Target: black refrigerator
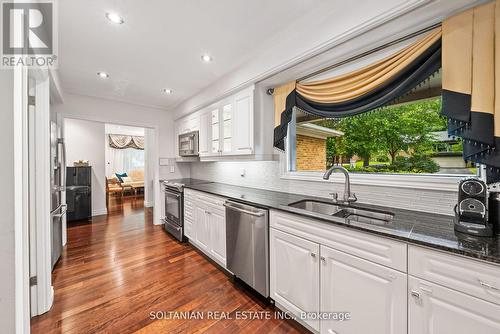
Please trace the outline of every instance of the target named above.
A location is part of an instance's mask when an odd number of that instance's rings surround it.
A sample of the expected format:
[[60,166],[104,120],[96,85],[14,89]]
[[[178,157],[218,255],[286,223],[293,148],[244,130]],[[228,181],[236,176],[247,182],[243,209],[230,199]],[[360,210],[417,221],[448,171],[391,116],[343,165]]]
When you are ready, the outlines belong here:
[[90,220],[92,216],[91,205],[91,192],[92,166],[86,166],[84,167],[67,167],[66,182],[66,193],[67,215],[67,222],[86,220]]

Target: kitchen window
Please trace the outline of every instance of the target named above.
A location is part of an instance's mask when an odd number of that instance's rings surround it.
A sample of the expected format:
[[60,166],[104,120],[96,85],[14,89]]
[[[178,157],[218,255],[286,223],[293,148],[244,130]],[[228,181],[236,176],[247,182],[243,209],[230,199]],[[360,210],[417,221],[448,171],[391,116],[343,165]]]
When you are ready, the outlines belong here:
[[314,175],[318,176],[333,165],[342,165],[354,174],[352,179],[360,178],[370,183],[379,176],[383,175],[399,185],[414,181],[408,178],[414,176],[423,176],[431,183],[433,178],[450,181],[455,188],[454,181],[460,177],[477,175],[477,167],[469,162],[465,162],[462,156],[462,141],[459,137],[448,136],[447,127],[447,119],[441,115],[441,73],[439,72],[427,81],[423,85],[397,101],[376,110],[358,115],[335,119],[323,119],[302,111],[298,108],[294,108],[292,119],[288,126],[288,135],[286,139],[285,159],[286,169],[283,174],[287,177],[308,179]]

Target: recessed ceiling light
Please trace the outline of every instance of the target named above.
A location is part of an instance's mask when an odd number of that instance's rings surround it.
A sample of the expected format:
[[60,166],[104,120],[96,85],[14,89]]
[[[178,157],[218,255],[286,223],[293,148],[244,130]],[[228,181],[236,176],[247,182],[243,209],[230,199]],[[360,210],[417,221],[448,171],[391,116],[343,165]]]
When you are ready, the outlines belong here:
[[123,17],[122,17],[116,13],[106,13],[105,15],[107,19],[113,23],[118,24],[123,24],[124,22],[124,21]]
[[105,79],[109,78],[109,74],[105,72],[99,71],[101,72],[97,72],[97,75],[100,77],[98,78]]
[[165,89],[162,90],[163,93],[167,94],[171,94],[174,92],[170,89],[165,88]]
[[209,55],[207,54],[205,54],[201,56],[202,61],[206,63],[208,63],[212,62],[213,58]]

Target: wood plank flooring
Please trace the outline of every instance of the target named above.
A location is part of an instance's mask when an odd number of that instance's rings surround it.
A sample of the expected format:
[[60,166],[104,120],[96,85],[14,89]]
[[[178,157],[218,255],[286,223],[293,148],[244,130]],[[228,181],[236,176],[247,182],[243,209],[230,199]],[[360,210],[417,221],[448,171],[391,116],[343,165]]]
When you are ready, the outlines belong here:
[[[94,218],[91,224],[76,224],[68,228],[68,243],[53,273],[53,284],[55,292],[54,305],[49,312],[32,319],[31,333],[232,333],[304,333],[304,329],[292,321],[276,319],[234,319],[237,313],[246,311],[261,312],[271,315],[276,311],[272,306],[267,306],[253,297],[245,289],[234,283],[214,265],[201,255],[189,244],[181,244],[165,233],[161,226],[152,225],[152,209],[143,209],[142,199],[126,199],[124,205],[111,201],[110,215]],[[175,319],[171,312],[203,312],[203,319]],[[170,319],[151,319],[150,312],[163,316],[170,316]],[[234,320],[220,319],[229,316]],[[228,312],[217,314],[208,312]]]

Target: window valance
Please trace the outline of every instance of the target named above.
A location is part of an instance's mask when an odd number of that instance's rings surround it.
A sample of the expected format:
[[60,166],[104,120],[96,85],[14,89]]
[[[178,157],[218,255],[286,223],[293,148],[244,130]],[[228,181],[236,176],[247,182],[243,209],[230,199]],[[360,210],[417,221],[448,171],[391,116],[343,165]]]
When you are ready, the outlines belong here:
[[500,2],[496,1],[470,9],[445,20],[442,25],[443,35],[442,41],[443,47],[442,63],[443,67],[443,114],[449,118],[448,126],[449,134],[463,137],[464,159],[487,165],[488,182],[496,181],[500,179],[500,43]]
[[119,135],[117,134],[110,134],[108,135],[109,141],[109,146],[116,149],[134,148],[135,149],[144,150],[144,137],[142,136]]
[[276,89],[274,93],[275,105],[275,115],[274,146],[279,149],[284,150],[284,139],[287,134],[287,126],[291,120],[293,108],[297,107],[306,112],[324,118],[337,118],[350,116],[373,110],[381,107],[408,93],[441,68],[441,27],[432,30],[410,45],[381,60],[355,71],[328,79],[311,82],[292,82]]

